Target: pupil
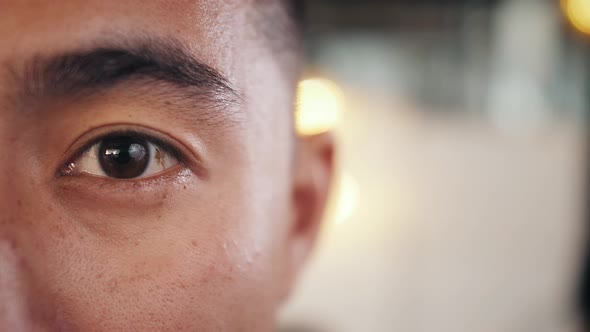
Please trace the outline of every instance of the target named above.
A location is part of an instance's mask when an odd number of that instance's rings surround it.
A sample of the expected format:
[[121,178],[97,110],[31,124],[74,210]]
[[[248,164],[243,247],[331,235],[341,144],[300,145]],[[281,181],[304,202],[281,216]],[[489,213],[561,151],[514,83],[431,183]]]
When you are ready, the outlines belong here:
[[145,140],[128,136],[122,136],[104,139],[100,144],[98,156],[100,165],[105,174],[110,177],[122,179],[129,179],[141,176],[147,168],[150,158],[148,144]]

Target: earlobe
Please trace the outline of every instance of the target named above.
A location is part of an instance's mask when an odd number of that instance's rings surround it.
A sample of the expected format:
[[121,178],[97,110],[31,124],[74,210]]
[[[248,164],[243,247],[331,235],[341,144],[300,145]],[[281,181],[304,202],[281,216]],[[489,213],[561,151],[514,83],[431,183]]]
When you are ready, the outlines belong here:
[[292,283],[313,248],[323,219],[334,172],[334,158],[335,150],[333,137],[330,133],[300,138],[298,148],[292,198],[293,219],[289,233],[289,241],[290,265],[289,269],[291,275],[289,285]]

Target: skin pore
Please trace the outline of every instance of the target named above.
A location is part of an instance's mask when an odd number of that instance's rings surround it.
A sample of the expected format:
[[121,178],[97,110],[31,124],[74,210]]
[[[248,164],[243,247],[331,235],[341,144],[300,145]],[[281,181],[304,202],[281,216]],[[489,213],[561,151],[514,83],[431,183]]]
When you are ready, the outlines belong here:
[[[292,289],[295,278],[314,241],[323,212],[332,173],[333,145],[329,135],[301,138],[294,136],[292,115],[298,66],[287,24],[273,31],[263,20],[286,18],[277,1],[152,0],[148,1],[86,0],[53,1],[5,0],[0,2],[0,199],[0,331],[273,331],[276,313]],[[130,156],[146,163],[117,164]],[[285,31],[285,41],[279,41],[276,31]],[[111,160],[116,173],[105,167]]]

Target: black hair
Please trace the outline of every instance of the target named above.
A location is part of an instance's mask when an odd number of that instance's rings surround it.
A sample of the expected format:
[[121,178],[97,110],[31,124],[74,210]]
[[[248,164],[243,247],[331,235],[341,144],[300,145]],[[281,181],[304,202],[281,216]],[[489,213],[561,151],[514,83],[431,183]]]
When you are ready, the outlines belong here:
[[287,11],[289,15],[293,20],[298,30],[301,34],[304,28],[306,15],[305,4],[305,0],[286,0],[285,3]]

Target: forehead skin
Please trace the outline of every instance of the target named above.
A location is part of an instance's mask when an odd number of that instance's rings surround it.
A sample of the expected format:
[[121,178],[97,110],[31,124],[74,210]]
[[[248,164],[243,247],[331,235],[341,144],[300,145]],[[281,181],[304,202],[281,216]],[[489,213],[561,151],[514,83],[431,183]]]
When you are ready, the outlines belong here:
[[[290,193],[292,137],[291,110],[295,80],[294,71],[281,60],[281,50],[270,47],[255,23],[251,1],[140,1],[98,0],[44,1],[0,0],[0,146],[8,150],[0,152],[0,174],[11,174],[0,178],[0,272],[0,288],[0,303],[0,329],[7,326],[44,330],[124,331],[131,330],[272,331],[284,276],[281,267]],[[241,97],[225,120],[233,125],[213,127],[174,114],[175,101],[159,89],[142,90],[141,82],[117,87],[90,98],[43,102],[34,112],[14,104],[20,70],[34,59],[90,49],[106,44],[133,44],[135,40],[169,40],[179,41],[191,56],[222,74]],[[130,187],[87,179],[79,184],[54,177],[70,146],[88,131],[120,124],[138,125],[163,132],[198,154],[207,178],[188,171],[182,177],[165,179]],[[195,112],[210,113],[206,104],[195,106]]]
[[[14,57],[37,51],[42,48],[46,51],[57,50],[75,45],[83,46],[93,41],[113,37],[123,37],[128,33],[149,36],[173,37],[181,42],[196,55],[209,60],[209,64],[235,79],[237,59],[231,57],[237,55],[236,50],[254,53],[255,57],[272,50],[267,49],[268,43],[262,36],[271,24],[263,24],[256,22],[269,17],[260,17],[256,13],[270,13],[266,8],[278,7],[273,1],[242,0],[214,1],[210,0],[97,1],[84,1],[68,0],[53,2],[28,0],[18,1],[3,0],[0,4],[4,13],[2,27],[7,32],[20,32],[4,34],[5,44],[15,46],[0,50]],[[45,32],[44,36],[31,45],[31,40],[40,32]],[[275,16],[281,16],[280,11],[274,11]],[[30,33],[34,34],[29,38],[22,38]],[[274,54],[281,50],[272,49]]]

